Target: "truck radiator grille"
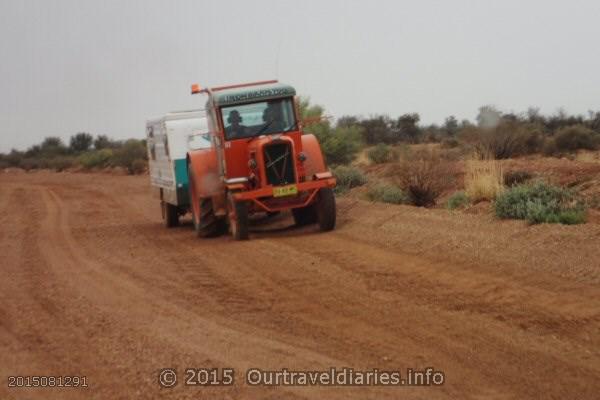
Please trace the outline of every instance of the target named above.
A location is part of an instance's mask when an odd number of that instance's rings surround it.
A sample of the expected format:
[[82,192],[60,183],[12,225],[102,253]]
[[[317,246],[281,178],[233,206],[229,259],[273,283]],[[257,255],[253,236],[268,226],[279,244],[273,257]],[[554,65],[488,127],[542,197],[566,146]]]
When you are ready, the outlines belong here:
[[264,147],[265,172],[268,184],[277,186],[295,183],[294,160],[290,143],[275,143]]

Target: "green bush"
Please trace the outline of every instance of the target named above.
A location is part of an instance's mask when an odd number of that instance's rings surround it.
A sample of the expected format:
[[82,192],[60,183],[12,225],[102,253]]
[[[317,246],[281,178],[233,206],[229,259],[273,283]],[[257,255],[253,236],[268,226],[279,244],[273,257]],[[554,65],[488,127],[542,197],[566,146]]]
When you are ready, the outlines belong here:
[[131,167],[129,171],[131,174],[140,174],[146,171],[147,161],[143,159],[137,159],[132,162],[132,163]]
[[63,156],[59,156],[48,160],[47,165],[48,163],[48,168],[52,169],[58,172],[64,171],[65,170],[73,166],[75,163],[74,159],[71,157]]
[[147,152],[145,144],[143,140],[129,139],[119,148],[114,150],[112,159],[111,160],[111,165],[123,167],[127,169],[128,173],[135,174],[139,169],[140,164],[138,160],[145,160],[147,157]]
[[574,192],[568,189],[551,185],[543,182],[516,186],[498,196],[494,206],[497,217],[505,219],[523,219],[533,224],[538,223],[552,223],[575,224],[586,222],[586,211],[582,201],[576,196]]
[[379,164],[388,162],[392,161],[397,157],[393,150],[388,144],[380,143],[375,146],[371,148],[367,151],[367,156],[371,162],[375,164]]
[[107,148],[95,151],[87,152],[79,156],[78,159],[79,163],[86,169],[98,168],[102,168],[108,166],[113,155],[113,151]]
[[349,127],[340,127],[333,129],[325,129],[321,132],[314,132],[318,139],[323,153],[328,164],[335,165],[341,165],[350,163],[355,157],[362,145],[361,133],[361,128],[357,126],[351,126]]
[[504,184],[509,187],[517,185],[524,183],[528,181],[532,178],[532,174],[530,172],[522,170],[517,170],[513,171],[509,171],[504,173]]
[[340,193],[344,192],[352,188],[356,187],[361,186],[367,183],[367,177],[357,168],[349,166],[339,166],[333,169],[333,173],[337,180],[337,184],[336,191]]
[[554,141],[556,148],[559,152],[573,152],[580,149],[594,150],[598,147],[599,139],[598,134],[582,125],[571,126],[563,128],[557,131]]
[[470,201],[468,197],[465,192],[461,191],[455,193],[448,199],[446,207],[450,210],[454,210],[458,208],[464,208],[469,205]]
[[41,169],[46,168],[48,167],[48,163],[46,159],[30,157],[26,157],[28,158],[22,158],[19,163],[19,167],[27,171],[29,171],[33,169]]
[[396,186],[388,184],[378,184],[369,188],[367,194],[368,198],[373,201],[395,204],[406,204],[410,203],[410,199],[408,195],[400,188]]

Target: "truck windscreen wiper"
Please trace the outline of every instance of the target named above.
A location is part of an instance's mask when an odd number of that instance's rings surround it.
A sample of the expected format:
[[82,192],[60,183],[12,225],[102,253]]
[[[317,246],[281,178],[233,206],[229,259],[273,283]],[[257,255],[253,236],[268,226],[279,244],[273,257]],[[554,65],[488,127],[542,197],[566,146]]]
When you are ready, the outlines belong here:
[[249,143],[256,138],[263,134],[271,125],[274,121],[275,120],[272,120],[267,123],[253,136],[246,142]]

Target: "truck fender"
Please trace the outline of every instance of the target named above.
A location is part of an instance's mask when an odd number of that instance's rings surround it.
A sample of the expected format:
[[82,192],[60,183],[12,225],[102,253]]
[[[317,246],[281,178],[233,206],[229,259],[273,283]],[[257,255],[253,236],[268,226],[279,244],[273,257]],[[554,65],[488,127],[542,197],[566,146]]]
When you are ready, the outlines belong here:
[[193,187],[198,198],[202,198],[211,197],[223,191],[223,185],[217,171],[217,167],[216,152],[203,150],[196,151],[192,151],[187,154],[187,160],[188,170],[192,172],[189,177],[190,181],[193,179],[192,187]]
[[302,144],[302,151],[306,154],[306,159],[304,162],[304,167],[307,178],[311,179],[315,177],[316,174],[324,173],[328,172],[328,170],[322,153],[320,145],[314,134],[305,134],[301,136]]

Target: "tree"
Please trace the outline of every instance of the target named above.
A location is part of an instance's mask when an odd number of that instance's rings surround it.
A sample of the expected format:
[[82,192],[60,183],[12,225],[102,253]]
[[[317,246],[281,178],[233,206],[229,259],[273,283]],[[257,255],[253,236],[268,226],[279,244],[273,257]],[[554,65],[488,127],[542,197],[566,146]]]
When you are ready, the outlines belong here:
[[458,126],[459,128],[458,120],[454,117],[456,116],[450,116],[445,119],[445,121],[443,127],[443,129],[447,136],[451,136],[451,137],[455,136],[458,131]]
[[311,105],[309,98],[301,97],[299,103],[300,114],[303,124],[303,130],[308,133],[312,133],[319,137],[324,134],[326,134],[331,128],[330,124],[327,118],[324,117],[324,108],[319,105]]
[[361,145],[361,127],[357,125],[349,126],[338,126],[333,130],[328,120],[323,118],[324,111],[323,107],[316,105],[311,105],[308,98],[302,98],[300,101],[300,112],[303,120],[308,122],[304,127],[305,132],[314,134],[319,140],[322,152],[326,159],[327,163],[332,165],[349,163],[353,160]]
[[110,148],[114,147],[114,143],[105,135],[97,135],[93,142],[93,145],[96,150],[102,150],[100,149]]
[[71,136],[69,146],[71,151],[78,153],[87,151],[92,147],[93,137],[88,133],[80,132],[75,135]]
[[406,138],[410,141],[414,143],[418,142],[421,131],[417,124],[420,120],[420,117],[418,113],[406,114],[399,117],[396,123],[396,127],[398,130],[401,136]]
[[591,129],[595,131],[600,133],[600,111],[595,112],[591,110],[589,111],[588,112],[589,116],[589,120],[588,124],[590,128]]
[[397,142],[399,138],[392,133],[391,122],[388,116],[382,115],[378,116],[373,116],[360,122],[360,126],[362,127],[362,133],[366,143],[370,144],[385,143],[392,143]]
[[337,120],[336,127],[349,127],[359,125],[359,118],[355,116],[342,116]]
[[[46,137],[40,146],[34,146],[28,150],[28,153],[32,151],[35,154],[40,154],[46,157],[52,157],[58,155],[65,155],[68,151],[67,147],[63,144],[62,140],[58,137]],[[35,152],[35,148],[39,149]]]

